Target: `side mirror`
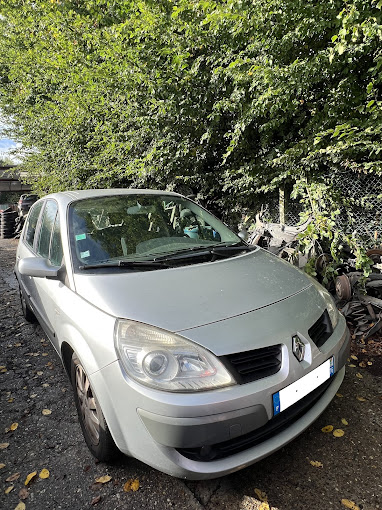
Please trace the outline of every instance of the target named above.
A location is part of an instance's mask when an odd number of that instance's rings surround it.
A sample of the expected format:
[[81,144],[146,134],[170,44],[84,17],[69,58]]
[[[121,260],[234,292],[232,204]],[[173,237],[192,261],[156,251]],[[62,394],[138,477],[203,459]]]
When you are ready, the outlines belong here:
[[52,266],[48,260],[44,258],[36,257],[28,257],[19,261],[18,268],[20,274],[28,276],[52,278],[57,278],[60,267]]
[[246,229],[242,229],[238,234],[239,237],[244,241],[246,241],[248,239],[249,235],[247,230]]

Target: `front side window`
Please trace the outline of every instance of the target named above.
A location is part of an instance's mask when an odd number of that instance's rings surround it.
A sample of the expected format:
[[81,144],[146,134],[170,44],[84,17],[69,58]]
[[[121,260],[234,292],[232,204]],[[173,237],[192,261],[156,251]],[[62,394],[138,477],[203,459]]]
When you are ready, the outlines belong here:
[[57,212],[53,228],[51,239],[50,250],[49,255],[49,259],[52,265],[57,266],[62,266],[63,252],[61,238],[60,230],[59,217],[59,213]]
[[31,209],[28,215],[27,223],[25,227],[25,231],[24,238],[25,242],[33,249],[35,235],[39,216],[42,207],[44,202],[42,201],[35,204]]
[[40,256],[45,258],[49,258],[50,243],[53,227],[55,220],[57,212],[57,203],[52,200],[47,200],[43,213],[38,241],[37,252]]
[[241,239],[219,220],[198,205],[182,197],[145,194],[134,194],[91,198],[78,201],[71,205],[69,213],[69,232],[74,263],[75,267],[117,260],[151,260],[157,256],[199,247],[228,243],[240,243]]

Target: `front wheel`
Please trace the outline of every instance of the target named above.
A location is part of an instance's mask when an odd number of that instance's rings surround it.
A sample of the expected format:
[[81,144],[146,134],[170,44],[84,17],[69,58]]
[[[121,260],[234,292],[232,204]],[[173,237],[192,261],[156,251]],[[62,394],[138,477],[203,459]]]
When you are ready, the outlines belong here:
[[74,392],[74,396],[80,423],[85,440],[90,451],[99,461],[105,462],[110,461],[118,457],[120,453],[115,444],[110,432],[99,404],[92,390],[89,379],[77,355],[73,352],[71,363],[71,380]]

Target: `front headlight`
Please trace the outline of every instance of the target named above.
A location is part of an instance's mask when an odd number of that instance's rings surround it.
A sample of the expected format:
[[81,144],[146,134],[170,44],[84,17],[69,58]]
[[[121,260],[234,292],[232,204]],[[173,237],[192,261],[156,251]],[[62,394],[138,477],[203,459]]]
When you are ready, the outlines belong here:
[[167,391],[178,392],[194,392],[213,389],[235,384],[234,380],[219,360],[210,352],[198,345],[180,336],[155,327],[128,320],[117,320],[115,331],[115,346],[121,362],[127,374],[136,380],[148,386]]
[[307,275],[318,291],[325,302],[328,313],[332,324],[333,330],[334,330],[338,323],[339,317],[339,312],[331,295],[316,279],[308,275]]

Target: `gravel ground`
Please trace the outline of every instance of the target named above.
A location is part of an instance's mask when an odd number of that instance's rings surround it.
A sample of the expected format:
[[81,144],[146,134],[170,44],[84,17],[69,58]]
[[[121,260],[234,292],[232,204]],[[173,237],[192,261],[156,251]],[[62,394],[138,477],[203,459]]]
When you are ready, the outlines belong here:
[[[78,422],[70,384],[59,359],[39,326],[27,324],[23,318],[19,304],[17,284],[12,272],[17,244],[15,240],[0,240],[0,508],[14,510],[21,501],[28,510],[84,509],[88,508],[117,509],[249,509],[268,510],[342,509],[347,508],[370,510],[382,509],[382,458],[381,453],[382,431],[382,385],[381,358],[364,350],[362,360],[349,360],[346,377],[340,392],[322,416],[296,440],[264,461],[237,473],[217,480],[198,482],[186,482],[163,474],[134,459],[125,457],[113,465],[98,463],[87,450]],[[343,437],[334,437],[332,432],[325,433],[320,430],[327,424],[344,431]],[[122,487],[130,480],[138,480],[140,488],[125,493]],[[107,474],[111,479],[105,483],[96,483],[96,479]],[[39,474],[44,468],[49,471],[49,478],[40,478]],[[35,471],[37,475],[25,486],[27,475]]]

